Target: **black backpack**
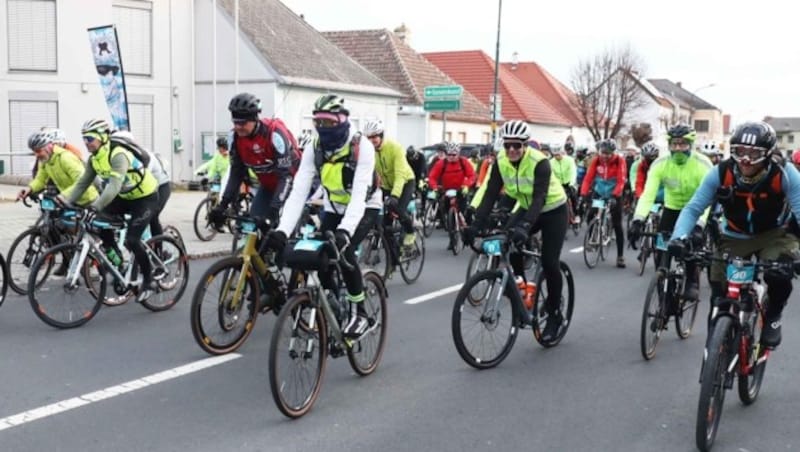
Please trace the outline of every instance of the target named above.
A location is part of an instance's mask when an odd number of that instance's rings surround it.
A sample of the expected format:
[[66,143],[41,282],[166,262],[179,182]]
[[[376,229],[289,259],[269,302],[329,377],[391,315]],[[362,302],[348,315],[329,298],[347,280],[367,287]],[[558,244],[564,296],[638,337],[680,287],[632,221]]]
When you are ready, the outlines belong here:
[[[110,138],[110,148],[112,149],[116,146],[121,146],[131,153],[142,165],[143,169],[148,168],[150,161],[150,154],[130,137],[125,133],[119,133],[122,131],[112,131]],[[111,154],[109,151],[109,162],[110,164]]]

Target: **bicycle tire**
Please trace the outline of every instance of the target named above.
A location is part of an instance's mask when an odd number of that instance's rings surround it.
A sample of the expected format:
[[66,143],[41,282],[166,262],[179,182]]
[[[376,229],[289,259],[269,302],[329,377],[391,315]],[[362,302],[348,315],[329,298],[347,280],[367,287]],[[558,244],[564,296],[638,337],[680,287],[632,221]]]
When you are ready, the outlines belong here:
[[193,221],[194,232],[200,241],[209,241],[214,239],[218,232],[213,227],[209,227],[208,222],[208,214],[210,210],[212,200],[208,197],[200,202],[195,211]]
[[691,336],[691,334],[696,317],[699,303],[699,296],[697,300],[693,300],[689,301],[683,300],[679,303],[679,311],[675,318],[676,333],[680,339],[686,339]]
[[727,316],[721,316],[714,320],[713,330],[706,348],[706,356],[701,376],[701,385],[696,424],[696,446],[702,451],[710,451],[716,436],[724,405],[725,391],[725,381],[727,377],[727,365],[732,352],[732,334],[734,333],[732,319]]
[[181,234],[177,227],[171,225],[167,225],[163,227],[163,234],[171,237],[179,244],[184,251],[186,250],[185,243]]
[[458,255],[460,251],[460,237],[458,232],[457,217],[457,211],[453,208],[448,209],[447,222],[447,227],[451,248],[450,250],[454,256]]
[[645,302],[643,308],[640,333],[640,350],[642,355],[645,360],[650,360],[655,356],[656,350],[661,334],[669,319],[664,318],[665,308],[665,286],[667,278],[660,273],[656,273],[652,278],[647,289]]
[[[503,270],[491,270],[476,274],[462,286],[455,300],[451,317],[451,329],[454,342],[457,352],[468,365],[478,369],[488,369],[496,366],[508,356],[516,340],[519,321],[517,309],[509,296],[507,287],[499,287],[499,281],[503,276]],[[467,310],[473,310],[477,311],[477,317],[484,331],[496,331],[501,330],[508,333],[501,348],[495,353],[487,358],[475,356],[473,352],[468,349],[461,326],[462,320]],[[485,313],[488,307],[485,299],[476,304],[469,300],[468,296],[473,286],[484,280],[489,280],[491,285],[489,295],[494,294],[494,290],[500,290],[500,304],[507,307],[510,312],[506,316],[496,312]],[[498,322],[507,317],[510,321],[506,327],[498,327]],[[488,321],[491,328],[484,327]],[[479,341],[483,344],[492,341]]]
[[374,270],[385,280],[387,280],[392,269],[391,257],[384,235],[378,232],[378,230],[374,228],[368,232],[366,237],[362,242],[361,250],[358,257],[357,261],[360,267]]
[[[364,284],[365,298],[364,303],[377,297],[377,304],[370,302],[369,306],[365,305],[365,309],[371,322],[369,330],[347,349],[347,355],[351,368],[360,376],[367,376],[371,374],[377,369],[385,348],[387,321],[387,309],[386,290],[382,279],[375,271],[367,271],[362,275]],[[361,362],[361,357],[368,356],[365,362]],[[369,340],[377,338],[377,341]],[[378,342],[373,346],[369,345]]]
[[[760,336],[763,328],[764,318],[762,313],[759,309],[755,309],[752,315],[756,316],[752,323],[753,329],[749,335],[748,362],[750,369],[750,373],[746,375],[739,374],[737,387],[740,400],[744,405],[750,405],[754,403],[758,397],[763,379],[767,361],[764,357],[767,349],[760,345]],[[768,303],[768,299],[765,294],[762,303]]]
[[429,200],[426,206],[423,218],[423,233],[426,238],[429,238],[432,234],[435,228],[436,220],[436,216],[438,216],[436,202]]
[[[166,259],[169,262],[178,262],[175,271],[169,271],[165,277],[157,282],[158,289],[156,293],[148,299],[140,303],[147,309],[154,312],[159,312],[171,309],[181,298],[188,284],[189,274],[189,269],[188,260],[184,249],[179,242],[169,235],[163,234],[149,239],[145,244],[156,253],[162,253],[161,259],[165,258],[167,253],[173,253],[169,255],[170,259]],[[166,297],[163,295],[175,290],[177,284],[177,291]],[[156,263],[151,262],[151,268],[155,269]],[[172,248],[171,250],[166,250],[164,244]],[[157,243],[161,243],[161,247],[157,248]],[[175,279],[168,280],[171,276]],[[177,252],[177,256],[171,255]]]
[[549,291],[541,289],[547,287],[544,273],[540,272],[537,282],[537,293],[534,308],[535,317],[532,327],[534,338],[542,347],[549,348],[558,345],[566,334],[570,326],[574,308],[575,295],[574,280],[571,269],[564,261],[559,261],[559,271],[562,273],[563,287],[567,287],[568,295],[565,301],[563,298],[559,311],[567,313],[562,318],[562,325],[555,339],[548,341],[543,340],[541,332],[546,325],[550,315],[546,311],[546,296]]
[[[602,245],[599,241],[600,237],[592,237],[595,235],[599,235],[599,223],[597,219],[593,219],[589,224],[586,233],[584,237],[583,254],[584,261],[588,268],[591,269],[595,267],[599,262]],[[595,250],[598,253],[592,258],[587,254],[593,252],[589,250]],[[592,241],[596,241],[597,245],[591,245]]]
[[[30,271],[37,259],[54,245],[50,243],[50,239],[37,228],[33,227],[24,231],[12,242],[7,255],[7,264],[9,271],[9,286],[16,293],[23,296],[27,294]],[[19,258],[19,266],[16,263],[19,251],[23,251],[23,256]],[[20,247],[23,243],[27,245],[24,249]],[[44,279],[49,273],[43,275]],[[28,242],[22,242],[27,238]],[[31,251],[32,246],[35,250]]]
[[[425,244],[424,235],[420,229],[421,228],[416,228],[416,236],[413,253],[413,256],[407,259],[401,255],[398,265],[400,269],[401,276],[406,284],[412,284],[417,281],[423,269],[425,261]],[[419,261],[419,265],[415,272],[410,270],[412,264],[417,261]]]
[[[308,293],[299,293],[291,298],[284,307],[278,317],[271,338],[269,356],[269,382],[272,396],[274,401],[281,413],[290,418],[298,418],[306,414],[313,406],[319,394],[326,367],[328,348],[328,331],[326,319],[321,310],[311,299]],[[297,355],[306,362],[310,361],[306,354],[316,351],[316,360],[318,367],[313,376],[313,384],[301,401],[292,405],[284,396],[284,389],[289,385],[303,379],[292,376],[286,378],[279,374],[280,369],[279,358],[286,356],[293,360],[297,359]],[[295,350],[287,351],[282,347],[281,334],[287,326],[290,331],[291,345],[297,343],[304,342],[299,336],[303,334],[311,336],[316,332],[317,347],[310,352],[304,351],[302,346],[297,348],[303,352],[301,354]],[[312,312],[308,315],[313,315],[316,328],[310,328],[302,316],[307,309]],[[305,339],[305,349],[308,350],[310,341],[314,339]],[[295,316],[299,314],[298,318],[295,322]]]
[[[69,308],[69,295],[75,295],[82,287],[89,291],[89,284],[85,279],[73,287],[69,287],[62,281],[54,281],[54,289],[47,288],[47,278],[62,278],[54,275],[50,270],[53,265],[53,261],[59,254],[63,257],[69,255],[71,260],[78,257],[79,244],[65,243],[49,248],[33,265],[29,278],[28,299],[34,312],[40,320],[55,328],[64,329],[79,327],[93,318],[101,307],[107,285],[101,260],[89,252],[86,257],[92,261],[92,266],[101,272],[100,284],[98,288],[98,297],[93,297],[90,293],[78,299],[79,306],[75,308]],[[65,315],[59,319],[53,314],[58,310],[49,308],[50,303],[44,303],[45,296],[57,288],[64,290],[63,295],[56,294],[54,308],[67,308]],[[44,271],[46,276],[37,284],[39,271]],[[84,264],[81,269],[89,268]],[[85,278],[85,273],[78,278]],[[84,308],[82,301],[87,301]]]
[[8,290],[9,286],[9,272],[7,264],[5,259],[0,252],[0,307],[5,300]]
[[[489,255],[474,252],[470,258],[467,268],[465,282],[477,274],[489,270],[495,270],[497,267],[497,258]],[[487,284],[485,289],[476,290],[477,285],[473,286],[467,296],[470,302],[474,305],[479,304],[481,300],[487,296],[487,292],[489,289],[489,285]]]
[[646,237],[641,241],[640,250],[641,254],[638,263],[639,263],[638,276],[642,276],[644,274],[651,251],[650,248],[650,243],[651,237]]
[[[236,256],[232,256],[221,259],[210,266],[200,278],[193,294],[190,310],[191,330],[196,343],[206,352],[213,355],[220,355],[235,351],[245,342],[251,333],[258,316],[259,308],[258,303],[247,303],[245,294],[248,289],[254,300],[259,300],[259,285],[254,272],[249,268],[245,273],[245,288],[242,292],[239,306],[232,307],[227,299],[228,294],[233,294],[227,281],[234,277],[242,274],[244,258]],[[204,296],[220,273],[224,279],[219,290],[226,294],[220,301],[219,297],[213,308],[209,307],[208,315],[203,315]],[[219,327],[222,336],[231,338],[228,340],[220,340],[216,334],[212,334],[213,327]],[[241,318],[244,322],[238,330],[228,335],[234,328],[230,321],[237,323]],[[243,311],[245,316],[240,316]]]

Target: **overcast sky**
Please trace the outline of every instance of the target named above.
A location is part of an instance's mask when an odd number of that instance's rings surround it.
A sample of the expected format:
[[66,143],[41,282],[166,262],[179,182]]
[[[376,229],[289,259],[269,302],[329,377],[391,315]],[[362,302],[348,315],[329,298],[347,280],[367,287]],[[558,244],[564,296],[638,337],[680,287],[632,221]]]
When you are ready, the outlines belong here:
[[[788,1],[762,0],[736,5],[732,3],[679,0],[656,2],[644,0],[607,0],[598,2],[579,0],[536,2],[529,0],[503,0],[500,45],[500,61],[510,61],[513,52],[518,52],[520,61],[536,61],[569,87],[571,74],[577,61],[594,55],[608,46],[630,45],[645,61],[645,76],[683,82],[683,86],[727,113],[732,114],[734,123],[766,116],[800,116],[800,28],[797,16],[788,12]],[[403,23],[411,29],[411,46],[419,52],[481,49],[494,59],[497,30],[497,0],[399,0],[281,0],[319,31],[387,28],[391,30]]]

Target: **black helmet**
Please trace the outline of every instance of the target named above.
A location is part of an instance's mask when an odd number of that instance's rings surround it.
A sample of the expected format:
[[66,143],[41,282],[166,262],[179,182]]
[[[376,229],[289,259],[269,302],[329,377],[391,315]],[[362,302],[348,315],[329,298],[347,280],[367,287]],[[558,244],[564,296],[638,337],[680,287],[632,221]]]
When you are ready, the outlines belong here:
[[730,143],[731,147],[736,146],[745,146],[762,149],[769,151],[775,147],[777,142],[777,138],[775,130],[768,124],[764,122],[758,121],[756,122],[747,122],[740,125],[735,129],[730,139]]
[[670,140],[678,138],[682,138],[690,142],[690,143],[694,143],[696,139],[696,131],[690,125],[680,123],[675,125],[668,130],[667,134]]
[[260,99],[249,93],[240,93],[233,97],[230,102],[228,108],[231,113],[233,119],[250,120],[258,120],[258,115],[261,111]]
[[470,158],[474,159],[478,159],[480,156],[480,154],[478,150],[477,149],[473,149],[470,153]]
[[565,152],[570,153],[574,151],[574,147],[573,143],[568,141],[564,144],[564,148]]
[[605,139],[598,142],[596,147],[601,153],[605,152],[607,153],[611,153],[615,152],[617,148],[616,143],[613,139]]
[[221,137],[216,140],[216,144],[217,148],[221,148],[228,149],[228,142],[227,138],[223,137]]

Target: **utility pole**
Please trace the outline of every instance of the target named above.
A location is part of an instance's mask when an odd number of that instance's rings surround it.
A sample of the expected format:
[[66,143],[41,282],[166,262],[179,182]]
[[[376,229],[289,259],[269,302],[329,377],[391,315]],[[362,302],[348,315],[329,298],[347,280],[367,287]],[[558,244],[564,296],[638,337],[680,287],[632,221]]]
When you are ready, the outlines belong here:
[[495,63],[494,85],[493,92],[493,97],[491,117],[491,128],[492,132],[491,137],[491,143],[492,147],[496,141],[497,127],[497,114],[498,96],[499,74],[499,62],[500,42],[501,20],[502,0],[498,0],[498,11],[497,34],[496,44]]

